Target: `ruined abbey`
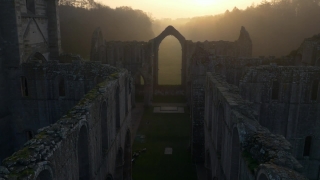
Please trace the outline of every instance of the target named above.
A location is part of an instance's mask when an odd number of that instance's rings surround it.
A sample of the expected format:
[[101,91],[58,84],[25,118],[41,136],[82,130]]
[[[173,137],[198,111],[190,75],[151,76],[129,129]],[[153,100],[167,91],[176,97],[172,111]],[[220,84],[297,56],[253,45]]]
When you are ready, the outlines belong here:
[[[85,61],[79,56],[62,52],[57,0],[12,0],[0,2],[0,180],[13,179],[54,180],[67,179],[132,180],[132,152],[133,134],[131,113],[136,105],[135,94],[144,95],[144,106],[151,106],[154,95],[166,96],[183,95],[187,100],[192,120],[192,128],[191,149],[193,161],[205,165],[208,180],[301,180],[305,179],[320,180],[320,90],[319,86],[320,74],[320,34],[305,40],[297,51],[290,56],[279,58],[271,57],[251,57],[253,44],[247,30],[241,26],[239,38],[233,42],[223,41],[194,42],[186,39],[173,26],[168,26],[161,34],[147,42],[132,41],[128,42],[112,41],[105,41],[99,28],[93,32],[92,39],[90,61]],[[171,86],[158,85],[158,51],[162,40],[170,35],[178,39],[182,49],[181,85]],[[140,76],[144,81],[144,85],[140,86]]]

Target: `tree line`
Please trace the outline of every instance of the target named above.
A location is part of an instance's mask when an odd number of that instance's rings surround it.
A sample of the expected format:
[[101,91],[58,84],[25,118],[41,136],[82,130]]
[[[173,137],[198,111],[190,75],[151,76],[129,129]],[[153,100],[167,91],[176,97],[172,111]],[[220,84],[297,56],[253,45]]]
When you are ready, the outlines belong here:
[[[108,41],[114,40],[125,41],[137,40],[138,41],[147,41],[153,38],[163,31],[166,26],[172,25],[184,35],[186,39],[196,41],[214,40],[216,41],[221,40],[234,41],[239,37],[240,26],[245,26],[251,37],[253,44],[253,56],[267,55],[282,56],[287,55],[293,50],[297,49],[304,39],[320,32],[320,0],[264,0],[257,5],[253,4],[245,9],[239,9],[235,7],[231,10],[227,10],[222,14],[179,19],[153,19],[146,13],[140,10],[135,10],[129,7],[120,7],[114,9],[104,5],[88,0],[88,3],[83,3],[84,0],[77,0],[87,7],[81,7],[66,3],[61,3],[60,8],[60,17],[61,29],[62,47],[65,52],[70,52],[79,54],[86,58],[89,57],[91,38],[93,32],[98,26],[102,29],[104,38]],[[181,47],[176,49],[180,51]]]
[[256,5],[253,4],[242,11],[235,6],[231,11],[227,10],[222,14],[209,16],[195,17],[190,19],[182,25],[177,22],[178,27],[177,29],[188,39],[196,41],[213,40],[224,40],[233,41],[237,39],[239,35],[240,27],[245,26],[251,37],[253,44],[253,56],[267,55],[284,56],[289,54],[292,50],[297,49],[304,39],[320,33],[320,0],[273,0],[269,1],[263,0],[260,4]]
[[79,6],[74,6],[74,4],[62,3],[59,8],[61,39],[62,48],[64,52],[70,52],[75,54],[79,54],[86,59],[89,59],[92,34],[96,28],[100,27],[103,32],[103,37],[108,41],[116,40],[123,41],[131,41],[135,40],[140,41],[147,41],[155,36],[154,35],[152,29],[152,20],[146,13],[140,10],[135,10],[129,7],[120,7],[114,9],[98,3],[94,3],[90,8],[86,7],[86,8]]

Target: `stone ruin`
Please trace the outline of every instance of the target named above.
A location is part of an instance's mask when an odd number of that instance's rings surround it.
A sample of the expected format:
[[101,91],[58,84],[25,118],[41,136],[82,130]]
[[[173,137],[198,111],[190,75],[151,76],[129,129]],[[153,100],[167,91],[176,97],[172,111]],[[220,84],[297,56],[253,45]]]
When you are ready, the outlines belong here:
[[[158,36],[146,42],[130,41],[132,42],[105,41],[99,28],[94,31],[92,38],[90,62],[86,62],[79,56],[61,52],[58,8],[56,0],[22,1],[23,0],[3,1],[0,5],[0,106],[0,179],[131,179],[131,146],[133,137],[131,137],[131,109],[135,107],[135,94],[144,94],[144,105],[151,106],[154,95],[186,95],[192,120],[192,131],[191,148],[194,162],[206,165],[208,179],[256,179],[261,180],[284,179],[318,179],[320,170],[319,137],[319,84],[320,42],[319,35],[306,39],[298,50],[292,52],[289,56],[278,59],[272,56],[252,58],[252,43],[249,33],[241,26],[239,38],[235,42],[218,41],[193,42],[184,38],[174,27],[169,26]],[[158,84],[158,51],[161,41],[170,34],[179,40],[182,51],[182,70],[181,86],[162,86]],[[137,86],[140,76],[144,79],[144,86]]]

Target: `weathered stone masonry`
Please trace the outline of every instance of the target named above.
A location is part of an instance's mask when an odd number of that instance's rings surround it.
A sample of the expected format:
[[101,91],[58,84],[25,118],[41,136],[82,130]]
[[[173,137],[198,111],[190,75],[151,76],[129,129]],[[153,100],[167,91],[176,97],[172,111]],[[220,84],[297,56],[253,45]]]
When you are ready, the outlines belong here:
[[[154,95],[186,95],[190,106],[192,117],[192,139],[191,143],[193,158],[197,163],[205,162],[208,178],[229,179],[256,179],[260,180],[277,179],[305,179],[298,172],[302,173],[312,180],[319,179],[319,148],[319,68],[311,67],[283,67],[275,65],[255,67],[277,62],[288,65],[319,66],[320,58],[320,42],[319,35],[306,39],[299,49],[291,53],[291,57],[284,58],[278,61],[273,57],[251,58],[252,50],[252,42],[248,32],[242,26],[238,40],[233,42],[221,41],[193,42],[184,38],[174,27],[169,26],[158,36],[147,42],[105,42],[99,27],[92,35],[91,62],[83,62],[81,57],[61,52],[58,8],[56,0],[13,0],[0,3],[0,106],[0,160],[16,151],[13,155],[7,158],[0,166],[0,179],[131,179],[131,108],[135,105],[134,92],[143,92],[145,105],[150,106]],[[175,87],[162,87],[158,85],[158,49],[161,42],[167,35],[172,35],[180,41],[182,52],[182,85]],[[145,80],[144,88],[135,91],[134,82],[139,82],[140,75]],[[205,72],[213,72],[221,75],[210,74]],[[118,69],[108,65],[126,69]]]
[[[116,69],[107,65],[100,65],[97,63],[86,63],[75,68],[75,64],[24,64],[26,69],[29,69],[29,76],[32,76],[31,70],[39,77],[39,73],[43,73],[42,77],[50,77],[54,71],[64,72],[63,69],[68,70],[60,76],[72,78],[75,82],[72,86],[69,82],[68,90],[81,91],[80,85],[84,85],[85,77],[89,74],[93,77],[101,76],[105,80],[87,93],[71,110],[54,124],[38,130],[38,134],[32,139],[25,144],[23,148],[15,153],[10,157],[4,160],[0,173],[0,177],[7,179],[17,178],[26,179],[106,179],[108,176],[117,179],[131,179],[131,102],[130,104],[131,95],[130,88],[132,88],[128,80],[129,76],[127,71]],[[69,97],[71,94],[66,93]]]
[[[251,68],[240,82],[240,95],[246,100],[254,103],[254,109],[259,115],[258,119],[261,125],[267,128],[273,133],[282,135],[293,145],[293,154],[304,167],[303,171],[306,176],[311,179],[317,179],[319,175],[320,159],[320,154],[319,150],[320,142],[319,126],[320,114],[320,99],[318,98],[320,94],[319,82],[320,72],[320,68],[311,66],[300,67],[288,66],[280,66],[273,65],[269,66],[262,66]],[[310,138],[311,144],[306,146],[307,138]]]
[[216,55],[227,55],[237,57],[251,57],[252,53],[252,43],[249,34],[244,27],[241,28],[239,38],[235,42],[217,41],[193,42],[189,40],[186,40],[184,36],[172,26],[168,26],[165,30],[156,37],[146,42],[140,42],[136,41],[126,42],[114,41],[106,42],[103,38],[100,27],[94,31],[92,38],[91,51],[91,61],[99,61],[118,67],[122,67],[127,69],[132,73],[136,83],[137,78],[143,77],[145,83],[144,87],[145,95],[145,104],[150,106],[153,95],[161,95],[164,90],[158,83],[158,53],[159,47],[163,39],[170,35],[175,36],[181,45],[182,56],[181,79],[181,84],[180,88],[167,89],[167,93],[174,95],[182,94],[186,95],[186,91],[188,91],[189,87],[187,83],[191,80],[187,79],[189,74],[188,70],[193,68],[191,65],[191,59],[195,51],[196,47],[200,46]]
[[[61,51],[60,40],[60,29],[57,5],[58,1],[54,0],[32,0],[28,1],[20,0],[12,0],[8,1],[4,1],[0,3],[0,39],[1,57],[0,78],[1,92],[0,97],[1,101],[0,116],[0,160],[8,156],[20,147],[26,138],[26,131],[31,131],[23,126],[25,116],[23,111],[17,109],[23,105],[19,104],[15,104],[21,97],[21,93],[15,93],[21,89],[21,82],[22,71],[21,64],[25,62],[29,62],[33,60],[37,60],[44,62],[52,59],[57,60]],[[28,136],[32,136],[32,132],[28,132]],[[23,129],[23,131],[17,131],[17,129]]]
[[283,136],[270,133],[266,128],[261,126],[257,119],[257,113],[252,109],[253,103],[247,102],[240,97],[239,90],[236,86],[228,84],[223,78],[216,74],[208,73],[206,83],[206,106],[204,128],[205,134],[206,164],[208,179],[225,179],[229,180],[240,179],[256,179],[260,180],[271,179],[306,179],[295,171],[301,171],[302,167],[295,158],[291,155],[291,145]]

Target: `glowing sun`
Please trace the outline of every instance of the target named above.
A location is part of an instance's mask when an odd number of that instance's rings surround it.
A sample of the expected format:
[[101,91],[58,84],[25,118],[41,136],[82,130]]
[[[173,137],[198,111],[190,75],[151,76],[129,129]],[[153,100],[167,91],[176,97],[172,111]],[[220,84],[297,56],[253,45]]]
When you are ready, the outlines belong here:
[[203,6],[207,6],[213,4],[214,2],[214,0],[194,0],[196,4]]

